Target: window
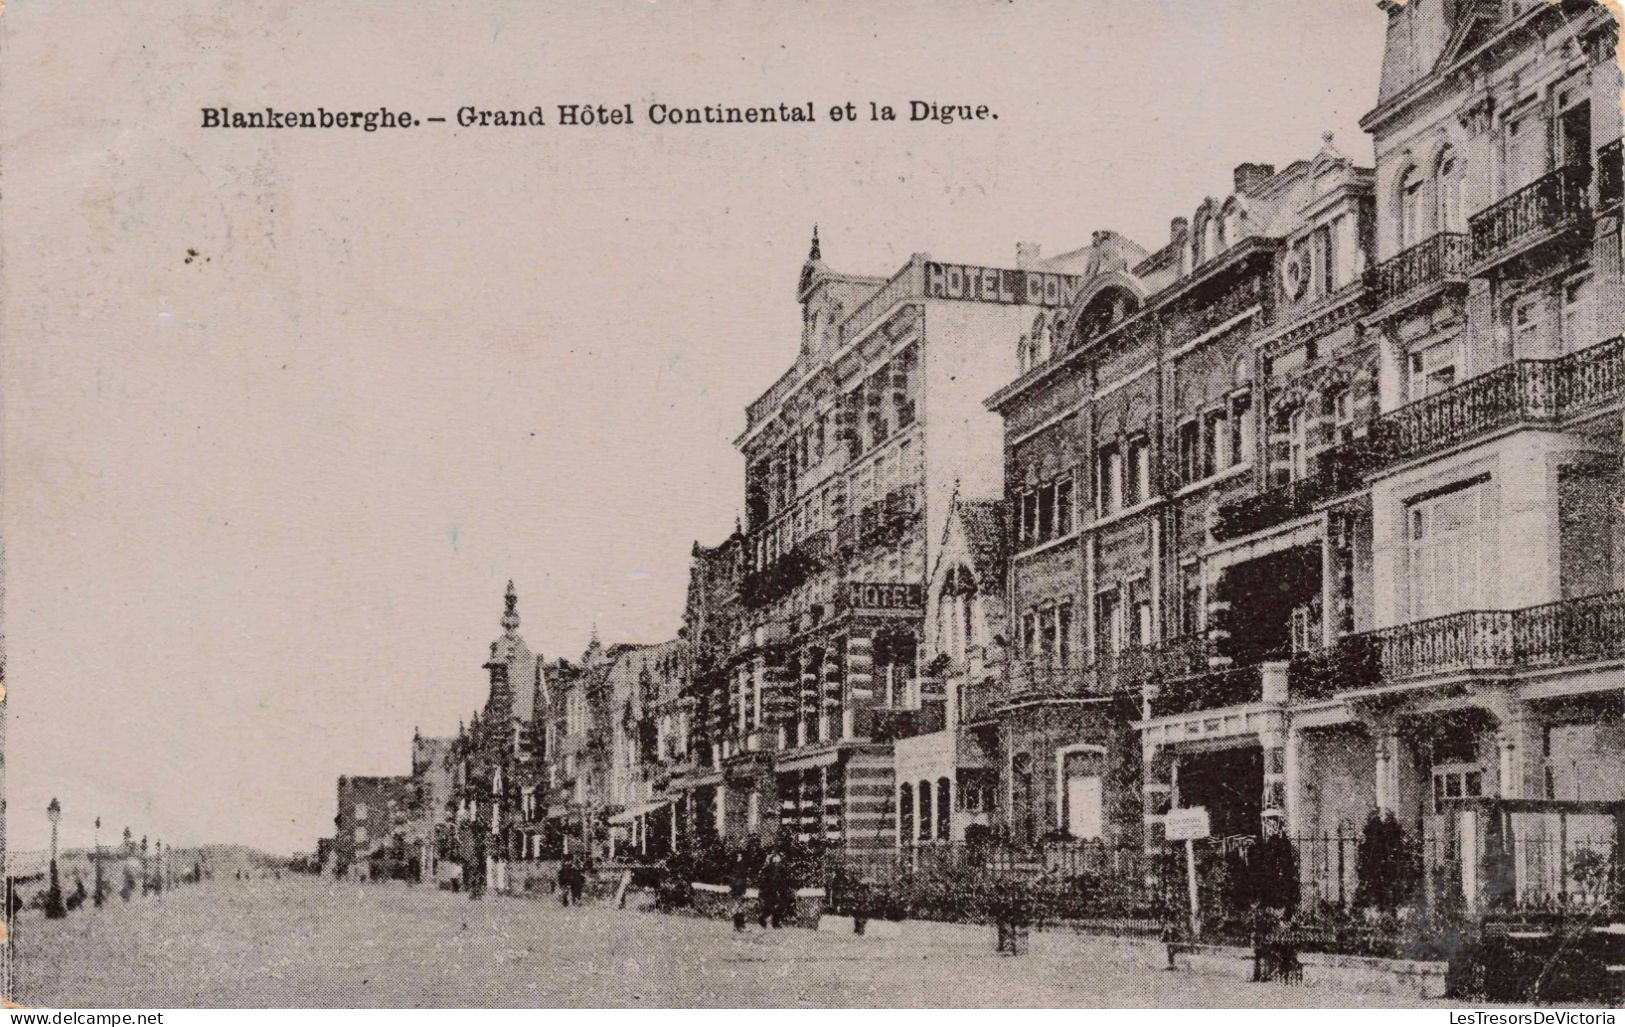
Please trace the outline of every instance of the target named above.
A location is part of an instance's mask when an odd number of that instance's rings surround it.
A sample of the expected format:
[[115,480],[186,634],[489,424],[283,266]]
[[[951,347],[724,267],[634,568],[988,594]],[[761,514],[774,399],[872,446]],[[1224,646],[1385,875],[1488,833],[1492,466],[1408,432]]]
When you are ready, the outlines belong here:
[[1408,542],[1410,553],[1410,619],[1419,620],[1462,611],[1492,607],[1492,578],[1486,566],[1490,528],[1486,503],[1488,484],[1481,482],[1411,504],[1408,514]]
[[1537,107],[1532,103],[1527,103],[1523,110],[1509,117],[1505,125],[1503,179],[1504,194],[1509,194],[1533,182],[1545,174],[1548,168],[1546,127]]
[[1058,661],[1062,666],[1070,666],[1072,659],[1072,638],[1073,604],[1070,599],[1060,603],[1057,608],[1057,644],[1056,648]]
[[1195,636],[1201,629],[1201,586],[1200,569],[1194,563],[1181,569],[1181,616],[1180,633],[1185,636]]
[[1055,492],[1053,484],[1046,484],[1038,490],[1038,541],[1046,541],[1053,537],[1055,526]]
[[1347,443],[1353,439],[1353,401],[1352,390],[1345,386],[1326,394],[1326,412],[1333,425],[1333,444]]
[[1115,588],[1097,594],[1095,616],[1095,650],[1097,659],[1114,657],[1122,649],[1120,606],[1120,596]]
[[1037,638],[1037,621],[1036,614],[1032,611],[1028,611],[1022,616],[1022,653],[1030,658],[1036,654]]
[[1188,484],[1201,479],[1200,424],[1193,418],[1179,425],[1176,435],[1176,446],[1180,479],[1182,484]]
[[1152,640],[1153,629],[1152,620],[1152,606],[1150,592],[1150,584],[1148,578],[1140,578],[1130,583],[1129,590],[1130,614],[1130,633],[1129,644],[1135,646],[1148,645]]
[[1433,780],[1434,814],[1445,812],[1447,799],[1474,798],[1483,796],[1483,768],[1474,764],[1443,764],[1434,766],[1432,773]]
[[1461,161],[1457,160],[1453,152],[1447,149],[1439,158],[1437,176],[1437,202],[1436,221],[1439,232],[1460,233],[1465,231],[1466,224],[1463,197],[1464,193]]
[[1132,506],[1146,502],[1152,497],[1149,437],[1142,435],[1130,440],[1128,444],[1128,504]]
[[1037,496],[1035,492],[1029,491],[1021,494],[1019,499],[1020,511],[1019,541],[1025,545],[1031,545],[1037,537]]
[[1443,391],[1453,386],[1458,379],[1457,366],[1459,361],[1460,345],[1455,339],[1434,345],[1411,354],[1410,360],[1411,374],[1410,398],[1414,401]]
[[1307,476],[1307,434],[1309,418],[1307,408],[1300,406],[1291,412],[1289,430],[1289,465],[1291,480],[1300,480]]
[[1230,435],[1229,443],[1230,451],[1230,461],[1232,465],[1251,463],[1253,452],[1253,432],[1251,410],[1251,391],[1243,391],[1231,396],[1229,421]]
[[1410,168],[1402,178],[1400,189],[1400,249],[1405,249],[1422,241],[1424,229],[1423,222],[1423,178],[1417,168]]
[[1327,296],[1335,292],[1336,278],[1334,263],[1335,253],[1331,226],[1321,226],[1313,231],[1311,238],[1311,248],[1314,276],[1318,295]]
[[1055,498],[1057,534],[1063,536],[1068,535],[1073,531],[1074,523],[1073,482],[1070,476],[1058,480],[1055,484]]
[[1232,454],[1232,440],[1229,428],[1229,412],[1227,406],[1209,412],[1204,416],[1203,476],[1208,477],[1217,474],[1230,466]]
[[1591,344],[1595,338],[1595,331],[1592,323],[1591,280],[1587,275],[1566,280],[1562,289],[1562,336],[1566,352],[1574,352]]
[[1098,455],[1099,470],[1098,479],[1097,510],[1103,515],[1117,510],[1121,506],[1122,486],[1122,455],[1116,443],[1101,446]]
[[1055,654],[1056,648],[1056,609],[1052,606],[1045,606],[1039,613],[1039,631],[1042,654],[1046,663],[1051,662]]

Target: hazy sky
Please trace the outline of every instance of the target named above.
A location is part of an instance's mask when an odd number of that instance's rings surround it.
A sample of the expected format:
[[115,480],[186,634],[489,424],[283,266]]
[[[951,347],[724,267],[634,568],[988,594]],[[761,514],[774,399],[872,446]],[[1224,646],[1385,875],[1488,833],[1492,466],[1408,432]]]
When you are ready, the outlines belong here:
[[[815,220],[832,267],[888,275],[913,253],[1008,266],[1021,239],[1061,253],[1109,226],[1156,249],[1174,218],[1227,191],[1234,164],[1312,156],[1329,129],[1347,154],[1370,160],[1356,121],[1374,102],[1384,21],[1373,0],[1098,0],[1074,3],[591,4],[283,2],[247,5],[9,2],[0,21],[5,491],[10,707],[7,761],[12,845],[43,846],[47,800],[61,797],[65,844],[88,843],[92,817],[179,843],[231,839],[290,852],[331,831],[336,775],[405,772],[412,727],[447,734],[484,699],[482,663],[512,577],[527,640],[549,656],[579,654],[595,619],[605,642],[669,638],[679,624],[690,543],[724,536],[742,504],[742,411],[792,360],[800,331],[793,286]],[[399,132],[201,130],[199,107],[392,108],[454,119],[458,106],[522,107],[632,102],[636,127],[461,130],[449,123]],[[821,121],[804,127],[653,127],[641,120],[651,100],[675,104],[815,102]],[[1000,120],[955,126],[828,122],[831,104],[989,103]]]

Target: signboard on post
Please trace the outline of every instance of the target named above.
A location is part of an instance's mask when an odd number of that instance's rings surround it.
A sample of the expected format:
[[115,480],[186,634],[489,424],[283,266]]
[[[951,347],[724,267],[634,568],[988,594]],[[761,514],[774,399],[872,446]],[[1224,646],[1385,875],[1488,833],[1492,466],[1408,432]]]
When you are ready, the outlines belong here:
[[1211,831],[1209,814],[1205,807],[1190,807],[1171,810],[1164,818],[1166,837],[1168,841],[1190,841],[1209,837]]
[[1210,818],[1206,807],[1176,808],[1164,816],[1165,835],[1169,842],[1184,841],[1186,851],[1191,930],[1193,938],[1199,938],[1201,933],[1198,884],[1194,847],[1195,840],[1209,837],[1211,832]]

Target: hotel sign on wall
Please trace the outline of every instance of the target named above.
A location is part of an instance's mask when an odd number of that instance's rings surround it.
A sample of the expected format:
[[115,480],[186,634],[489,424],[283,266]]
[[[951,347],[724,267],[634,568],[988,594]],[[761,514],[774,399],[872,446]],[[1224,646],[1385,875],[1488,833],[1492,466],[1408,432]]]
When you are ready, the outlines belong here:
[[924,265],[927,298],[1053,307],[1067,305],[1076,294],[1083,280],[1081,276],[1054,273],[928,262]]
[[848,608],[868,610],[918,610],[924,606],[924,586],[917,584],[848,582]]

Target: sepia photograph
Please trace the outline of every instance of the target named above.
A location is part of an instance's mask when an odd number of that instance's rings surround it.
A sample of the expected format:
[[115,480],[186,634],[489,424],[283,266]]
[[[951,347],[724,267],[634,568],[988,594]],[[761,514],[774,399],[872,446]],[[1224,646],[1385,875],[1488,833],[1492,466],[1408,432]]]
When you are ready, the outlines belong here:
[[[0,842],[6,876],[0,985],[10,1023],[187,1023],[184,1010],[828,1009],[1392,1010],[1440,1024],[1469,1010],[1579,1010],[1562,1023],[1609,1024],[1625,996],[1625,257],[1622,247],[1622,70],[1618,0],[470,0],[442,3],[9,0],[0,10]],[[147,1019],[29,1021],[21,1010],[128,1010]]]

